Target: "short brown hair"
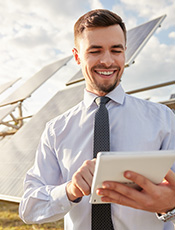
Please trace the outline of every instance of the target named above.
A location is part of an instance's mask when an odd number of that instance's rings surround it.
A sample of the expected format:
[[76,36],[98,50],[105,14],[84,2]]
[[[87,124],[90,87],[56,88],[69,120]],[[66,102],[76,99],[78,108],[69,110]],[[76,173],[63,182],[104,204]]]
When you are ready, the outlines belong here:
[[78,45],[78,41],[77,41],[80,36],[86,28],[105,27],[113,25],[119,25],[123,31],[125,39],[125,41],[127,40],[126,35],[126,29],[125,25],[120,16],[108,10],[102,9],[97,9],[88,12],[82,16],[78,19],[74,26],[74,41],[76,48]]

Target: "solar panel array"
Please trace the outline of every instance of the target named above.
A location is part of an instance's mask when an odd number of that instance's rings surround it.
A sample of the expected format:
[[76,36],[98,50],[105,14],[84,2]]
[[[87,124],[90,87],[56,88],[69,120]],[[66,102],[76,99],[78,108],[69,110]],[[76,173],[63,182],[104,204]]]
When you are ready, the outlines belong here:
[[[58,92],[44,107],[13,136],[2,145],[0,141],[0,199],[10,200],[18,203],[23,193],[23,180],[27,170],[33,165],[35,154],[40,137],[44,129],[46,122],[64,112],[82,100],[83,96],[83,91],[85,87],[85,83],[79,83],[68,87],[64,90]],[[161,22],[165,16],[159,18],[143,25],[128,32],[128,51],[126,64],[130,65],[137,54],[153,32]],[[27,97],[47,79],[58,70],[58,63],[55,63],[55,66],[46,66],[49,70],[47,72],[45,67],[25,84],[21,88],[18,94],[15,93],[0,104],[0,106],[24,100]],[[76,74],[76,79],[73,79],[74,82],[82,79],[82,74],[81,71]],[[70,58],[70,57],[59,62],[60,66],[66,63]],[[142,36],[145,30],[147,35]]]
[[82,100],[84,87],[84,83],[83,83],[68,87],[64,90],[58,92],[38,113],[27,123],[1,147],[0,154],[0,199],[8,200],[18,202],[23,193],[23,180],[27,170],[31,167],[34,161],[36,149],[39,142],[40,137],[44,129],[46,122],[62,113],[78,103],[78,102]]

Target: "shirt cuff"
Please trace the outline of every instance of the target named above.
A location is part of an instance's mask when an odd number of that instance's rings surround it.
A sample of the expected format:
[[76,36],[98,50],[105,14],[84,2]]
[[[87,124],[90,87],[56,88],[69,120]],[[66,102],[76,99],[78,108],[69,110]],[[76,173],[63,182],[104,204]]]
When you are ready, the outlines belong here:
[[52,209],[55,215],[56,214],[61,212],[66,214],[70,210],[72,206],[72,202],[70,202],[67,196],[66,192],[66,188],[67,182],[63,184],[55,187],[52,189],[50,195],[51,199],[51,203]]
[[71,202],[75,203],[79,203],[82,199],[82,197],[80,197],[78,198]]

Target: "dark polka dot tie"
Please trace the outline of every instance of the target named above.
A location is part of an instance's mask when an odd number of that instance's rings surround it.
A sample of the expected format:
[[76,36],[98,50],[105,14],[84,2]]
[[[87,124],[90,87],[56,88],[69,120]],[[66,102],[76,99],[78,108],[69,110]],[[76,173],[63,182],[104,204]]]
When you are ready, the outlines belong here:
[[[95,101],[99,107],[96,112],[95,116],[94,135],[94,158],[96,158],[98,152],[103,151],[109,151],[110,149],[109,134],[109,123],[108,112],[106,108],[106,104],[110,99],[107,97],[97,97]],[[111,217],[111,205],[109,204],[92,204],[92,223],[91,221],[92,230],[114,230]]]

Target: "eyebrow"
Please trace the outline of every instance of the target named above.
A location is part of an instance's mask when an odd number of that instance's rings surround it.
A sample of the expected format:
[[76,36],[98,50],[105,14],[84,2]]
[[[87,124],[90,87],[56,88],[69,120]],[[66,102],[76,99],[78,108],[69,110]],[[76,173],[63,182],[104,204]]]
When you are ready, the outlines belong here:
[[96,45],[92,45],[87,49],[89,50],[94,49],[98,49],[102,48],[102,46]]
[[[88,49],[88,50],[95,49],[100,49],[104,47],[97,45],[91,45]],[[123,50],[124,50],[124,48],[122,44],[117,44],[119,45],[114,45],[110,48],[119,48]]]

